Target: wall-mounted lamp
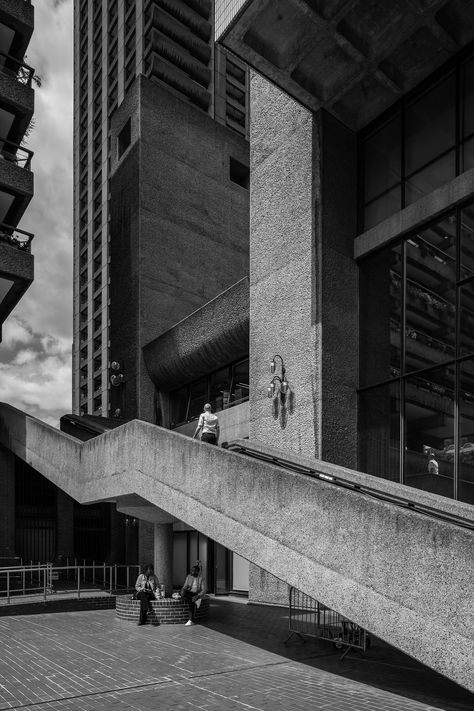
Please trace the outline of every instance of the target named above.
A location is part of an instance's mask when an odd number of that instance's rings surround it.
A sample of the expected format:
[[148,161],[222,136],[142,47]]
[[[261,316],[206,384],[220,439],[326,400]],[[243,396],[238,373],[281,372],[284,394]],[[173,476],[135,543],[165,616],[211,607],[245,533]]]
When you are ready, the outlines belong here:
[[130,527],[136,527],[138,524],[138,522],[136,518],[128,518],[128,516],[125,520],[125,526]]
[[281,365],[281,375],[274,375],[267,389],[267,397],[272,398],[279,393],[280,399],[282,403],[284,402],[289,389],[288,382],[286,378],[286,371],[283,359],[278,353],[272,357],[270,364],[270,370],[272,375],[275,373],[277,365],[277,360],[279,360]]
[[117,387],[123,383],[124,377],[123,373],[117,371],[121,371],[121,364],[116,361],[112,361],[110,365],[111,370],[114,371],[110,377],[110,382],[112,386]]

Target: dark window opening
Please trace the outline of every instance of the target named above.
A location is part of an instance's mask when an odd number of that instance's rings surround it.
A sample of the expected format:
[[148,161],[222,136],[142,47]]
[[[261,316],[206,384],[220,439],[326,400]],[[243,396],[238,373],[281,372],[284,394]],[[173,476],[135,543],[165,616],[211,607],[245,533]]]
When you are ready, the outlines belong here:
[[129,118],[123,127],[118,135],[118,158],[120,159],[124,153],[131,143],[131,119]]
[[249,167],[241,163],[234,158],[230,157],[230,180],[235,183],[248,190],[249,186],[250,171]]

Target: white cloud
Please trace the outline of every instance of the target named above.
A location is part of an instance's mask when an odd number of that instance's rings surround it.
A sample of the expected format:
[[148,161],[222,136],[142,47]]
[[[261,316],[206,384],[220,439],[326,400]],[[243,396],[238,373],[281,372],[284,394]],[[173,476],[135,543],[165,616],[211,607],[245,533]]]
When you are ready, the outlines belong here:
[[18,227],[36,234],[31,248],[35,258],[35,280],[3,327],[3,339],[0,345],[0,398],[56,426],[58,415],[71,410],[72,277],[72,113],[73,89],[73,0],[43,0],[35,4],[35,28],[27,53],[27,60],[42,80],[42,87],[35,91],[35,124],[26,145],[35,152],[32,165],[35,177],[35,194]]
[[[33,331],[30,327],[13,316],[9,319],[14,323],[9,326],[9,347],[20,344],[20,347],[8,363],[0,363],[0,400],[10,404],[58,427],[59,416],[71,410],[71,389],[70,348],[64,341],[51,336],[45,337]],[[21,336],[20,340],[16,339],[17,335]]]

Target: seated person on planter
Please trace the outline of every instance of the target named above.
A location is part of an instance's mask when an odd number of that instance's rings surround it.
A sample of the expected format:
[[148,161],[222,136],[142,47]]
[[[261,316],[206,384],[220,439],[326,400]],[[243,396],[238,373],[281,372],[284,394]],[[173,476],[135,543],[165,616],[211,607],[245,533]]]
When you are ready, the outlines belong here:
[[196,618],[196,612],[199,607],[206,592],[203,579],[200,574],[200,569],[199,565],[194,565],[191,570],[191,574],[187,575],[183,586],[180,592],[181,597],[185,599],[188,603],[190,611],[190,619],[185,624],[188,626],[195,624]]
[[140,600],[140,617],[138,625],[142,625],[146,623],[146,618],[148,611],[152,609],[149,603],[159,595],[160,584],[156,575],[154,574],[152,565],[148,564],[145,568],[143,573],[138,576],[135,586],[136,591],[136,599]]

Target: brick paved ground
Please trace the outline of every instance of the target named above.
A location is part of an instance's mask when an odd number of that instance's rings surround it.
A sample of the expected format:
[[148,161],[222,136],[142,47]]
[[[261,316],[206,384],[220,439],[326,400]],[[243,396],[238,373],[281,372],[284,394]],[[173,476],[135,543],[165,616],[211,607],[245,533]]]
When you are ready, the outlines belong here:
[[[474,708],[474,697],[409,660],[376,644],[370,651],[370,658],[347,660],[341,665],[333,648],[317,642],[285,647],[282,643],[287,635],[286,611],[276,608],[263,608],[221,601],[212,601],[210,622],[192,627],[177,626],[141,627],[117,619],[110,610],[0,617],[0,710],[27,707],[32,711],[134,711],[138,709],[169,711],[179,710],[232,711],[323,709],[327,711],[426,711],[430,709],[465,710]],[[424,699],[424,703],[405,696],[407,685],[409,694]],[[386,686],[396,693],[380,688],[388,678]]]

